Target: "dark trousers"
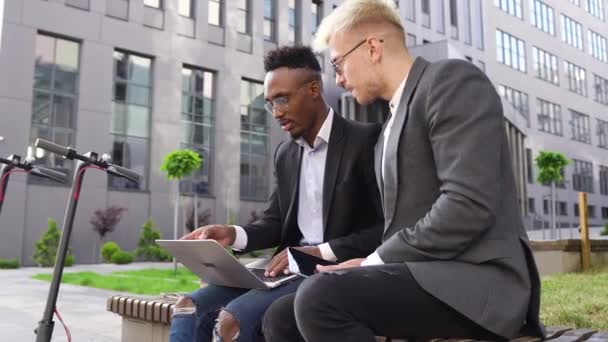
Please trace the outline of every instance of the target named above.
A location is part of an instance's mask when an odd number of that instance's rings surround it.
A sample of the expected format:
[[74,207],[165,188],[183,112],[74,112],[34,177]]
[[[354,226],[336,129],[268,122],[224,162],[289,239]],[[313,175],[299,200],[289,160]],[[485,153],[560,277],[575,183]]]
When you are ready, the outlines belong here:
[[385,336],[397,338],[468,338],[484,340],[505,340],[486,330],[426,292],[418,285],[405,264],[390,264],[388,265],[360,267],[328,273],[318,274],[307,279],[301,284],[295,295],[288,295],[277,301],[268,309],[264,317],[263,330],[267,342],[300,341],[328,342],[343,341],[353,342],[358,341],[373,342],[376,336]]

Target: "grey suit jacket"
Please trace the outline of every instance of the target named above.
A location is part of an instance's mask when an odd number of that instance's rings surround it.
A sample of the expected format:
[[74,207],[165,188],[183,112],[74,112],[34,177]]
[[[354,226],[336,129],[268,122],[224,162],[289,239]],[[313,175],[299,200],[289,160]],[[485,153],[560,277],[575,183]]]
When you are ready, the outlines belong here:
[[[383,222],[379,191],[376,185],[373,163],[374,155],[374,144],[377,140],[380,129],[379,124],[365,124],[344,119],[335,113],[327,153],[324,178],[322,211],[324,232],[324,242],[328,242],[339,261],[368,256],[380,242]],[[302,147],[289,138],[277,147],[274,160],[275,170],[275,184],[267,208],[260,219],[243,227],[248,235],[247,251],[278,246],[276,253],[287,247],[298,245],[302,237],[297,221],[298,205],[298,191],[300,177],[310,177],[305,174],[300,174]]]
[[375,161],[377,180],[381,194],[385,219],[383,242],[377,251],[385,263],[406,262],[420,287],[488,330],[504,337],[513,337],[525,325],[526,333],[544,335],[538,316],[540,295],[539,278],[519,212],[509,149],[505,132],[501,102],[491,82],[477,67],[465,61],[447,60],[431,64],[418,57],[409,73],[386,148],[385,161],[385,178],[381,179],[382,133],[376,146]]

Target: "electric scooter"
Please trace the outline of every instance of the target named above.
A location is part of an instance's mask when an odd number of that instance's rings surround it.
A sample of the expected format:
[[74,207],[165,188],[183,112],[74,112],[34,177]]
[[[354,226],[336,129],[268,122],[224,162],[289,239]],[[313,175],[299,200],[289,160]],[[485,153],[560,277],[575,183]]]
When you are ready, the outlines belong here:
[[59,145],[49,141],[38,139],[34,142],[36,147],[61,156],[71,160],[77,160],[72,186],[64,221],[63,228],[57,253],[52,280],[50,287],[46,304],[42,319],[38,322],[38,326],[35,331],[37,335],[36,342],[50,342],[52,335],[54,326],[53,315],[56,311],[56,304],[66,255],[73,226],[76,211],[79,200],[84,174],[87,169],[97,169],[103,171],[112,176],[121,177],[134,182],[139,182],[140,176],[135,172],[129,169],[116,165],[112,164],[112,160],[110,155],[104,153],[100,158],[98,153],[94,152],[89,152],[82,155],[72,148]]

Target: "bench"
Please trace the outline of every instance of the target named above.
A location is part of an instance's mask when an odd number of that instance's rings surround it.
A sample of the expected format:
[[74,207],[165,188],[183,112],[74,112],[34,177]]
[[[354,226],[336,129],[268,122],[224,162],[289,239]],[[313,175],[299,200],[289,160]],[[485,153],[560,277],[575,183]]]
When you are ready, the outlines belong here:
[[[171,323],[172,309],[176,301],[176,297],[135,297],[117,295],[107,298],[107,310],[122,316],[122,323],[121,340],[131,342],[164,342],[168,341],[169,328]],[[562,327],[549,327],[547,331],[547,341],[556,342],[608,342],[608,332],[600,332],[588,329],[574,329]],[[477,342],[470,339],[432,339],[425,342]],[[509,342],[537,342],[542,340],[536,337],[519,337]],[[377,342],[405,342],[405,340],[377,337]]]

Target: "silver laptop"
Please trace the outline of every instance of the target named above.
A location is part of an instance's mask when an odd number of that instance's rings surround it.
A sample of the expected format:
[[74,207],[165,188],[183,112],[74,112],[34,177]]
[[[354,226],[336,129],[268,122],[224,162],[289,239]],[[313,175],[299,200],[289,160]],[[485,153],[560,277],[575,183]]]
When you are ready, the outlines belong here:
[[200,277],[205,282],[209,284],[241,288],[260,289],[270,289],[281,285],[300,276],[296,274],[280,275],[276,277],[264,277],[265,265],[255,265],[255,267],[249,267],[242,264],[231,254],[215,240],[155,240],[159,245],[173,255],[182,264]]

